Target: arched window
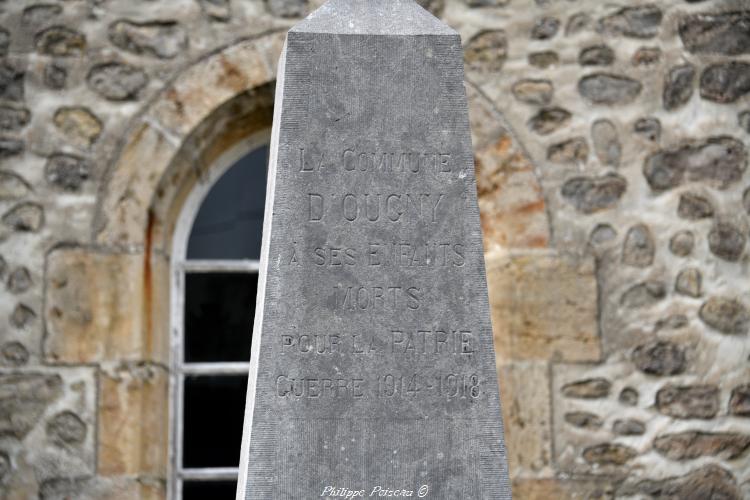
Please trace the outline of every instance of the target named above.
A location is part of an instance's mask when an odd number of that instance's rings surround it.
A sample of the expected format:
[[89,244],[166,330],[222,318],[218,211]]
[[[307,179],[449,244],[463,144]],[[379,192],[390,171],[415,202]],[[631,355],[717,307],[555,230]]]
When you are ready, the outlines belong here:
[[248,139],[224,155],[187,198],[176,227],[173,247],[172,276],[171,410],[171,482],[169,490],[173,499],[234,499],[237,477],[253,322],[265,199],[268,146],[268,132]]

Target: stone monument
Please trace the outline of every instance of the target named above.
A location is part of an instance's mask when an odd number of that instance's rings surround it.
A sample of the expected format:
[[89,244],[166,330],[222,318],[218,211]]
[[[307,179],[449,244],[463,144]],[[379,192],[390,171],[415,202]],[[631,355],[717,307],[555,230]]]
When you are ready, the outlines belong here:
[[262,255],[237,498],[248,500],[334,498],[406,497],[448,500],[510,498],[483,254],[466,96],[463,84],[463,55],[459,35],[410,0],[331,0],[290,31],[279,66]]

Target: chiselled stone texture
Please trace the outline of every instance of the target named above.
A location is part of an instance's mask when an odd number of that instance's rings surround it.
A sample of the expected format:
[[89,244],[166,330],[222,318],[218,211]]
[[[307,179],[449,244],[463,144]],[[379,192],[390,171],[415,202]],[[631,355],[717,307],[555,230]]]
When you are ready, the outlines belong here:
[[149,410],[157,406],[160,400],[168,396],[168,376],[162,367],[146,364],[127,364],[119,365],[113,372],[100,374],[99,379],[101,399],[99,404],[97,469],[103,476],[131,476],[138,475],[162,477],[166,474],[166,460],[168,433],[168,422],[166,414]]
[[[48,278],[45,313],[48,329],[48,334],[45,343],[45,354],[48,359],[55,362],[82,363],[123,360],[166,360],[166,339],[155,338],[141,315],[133,312],[139,310],[137,301],[141,300],[141,289],[144,285],[141,270],[144,264],[142,256],[101,254],[80,249],[61,249],[50,254],[47,264]],[[122,276],[131,276],[131,279],[123,280]]]
[[542,254],[516,256],[487,257],[487,273],[494,334],[499,358],[503,360],[543,360],[552,358],[570,361],[597,361],[600,357],[595,311],[596,289],[593,261],[570,262],[558,257]]
[[472,128],[478,197],[483,231],[485,251],[490,252],[499,249],[544,248],[549,244],[549,226],[543,192],[533,165],[509,132],[506,123],[492,104],[469,89],[470,107],[470,121]]
[[503,403],[503,415],[506,445],[509,451],[508,457],[509,469],[512,478],[521,477],[546,477],[552,474],[552,456],[550,435],[552,431],[551,424],[552,419],[549,406],[545,404],[551,398],[547,362],[534,360],[508,362],[498,358],[498,375]]
[[[269,210],[261,255],[257,317],[238,485],[238,496],[253,499],[315,497],[328,484],[387,484],[400,482],[432,484],[433,498],[511,499],[488,300],[468,108],[464,82],[462,46],[457,33],[411,1],[330,0],[289,31],[279,67],[269,173]],[[463,346],[457,352],[425,347],[418,354],[395,337],[416,338],[427,317],[434,331],[464,332]],[[340,332],[341,348],[333,357],[319,352],[312,357],[294,346],[293,331],[309,330]],[[369,247],[382,240],[383,253],[373,260],[370,250],[355,250],[360,256],[346,269],[315,264],[316,247]],[[377,286],[383,280],[404,281],[404,294],[382,303],[373,299],[363,310],[360,292],[355,307],[348,287]],[[445,392],[440,381],[449,374],[468,373],[462,398]],[[411,244],[428,252],[405,261],[386,250],[395,237],[399,249]],[[299,392],[301,372],[322,384]],[[450,241],[444,254],[429,251],[430,241]],[[431,207],[428,212],[408,202],[416,194]],[[289,331],[290,344],[279,338],[279,331]],[[393,200],[401,200],[404,206],[393,213]],[[313,445],[293,437],[308,434]],[[389,389],[393,379],[409,381]],[[374,210],[367,200],[379,200]],[[406,154],[391,155],[392,147]],[[337,380],[335,389],[324,381]],[[417,257],[426,265],[415,267]]]

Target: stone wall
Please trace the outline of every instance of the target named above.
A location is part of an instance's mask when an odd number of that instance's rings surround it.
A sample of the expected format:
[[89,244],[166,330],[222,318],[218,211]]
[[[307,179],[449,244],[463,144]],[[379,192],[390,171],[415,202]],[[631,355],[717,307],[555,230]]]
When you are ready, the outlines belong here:
[[[601,2],[597,0],[434,0],[421,2],[461,32],[464,43],[493,318],[512,476],[516,498],[750,498],[750,274],[747,244],[750,203],[746,145],[750,126],[750,11],[744,0],[682,0]],[[168,443],[168,242],[181,199],[217,155],[248,133],[268,125],[268,99],[284,29],[319,4],[319,0],[5,0],[0,3],[0,272],[4,286],[0,302],[0,496],[7,498],[163,498],[166,490]]]

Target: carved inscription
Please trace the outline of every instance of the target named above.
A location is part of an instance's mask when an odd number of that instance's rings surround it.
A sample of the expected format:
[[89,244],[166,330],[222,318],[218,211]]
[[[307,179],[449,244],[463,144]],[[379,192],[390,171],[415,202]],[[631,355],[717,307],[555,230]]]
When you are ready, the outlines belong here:
[[341,353],[376,355],[397,355],[401,354],[424,355],[458,355],[467,356],[475,353],[478,345],[476,337],[470,330],[446,329],[426,329],[408,330],[393,329],[387,332],[371,334],[356,333],[342,334],[335,333],[314,334],[310,333],[294,334],[284,334],[280,336],[282,353],[321,355]]
[[424,267],[462,267],[465,263],[465,248],[462,243],[441,241],[421,243],[417,243],[405,241],[385,242],[381,241],[371,241],[365,244],[346,246],[331,245],[319,246],[305,250],[293,245],[289,253],[288,264],[299,265],[304,262],[320,267],[374,266],[415,268]]
[[354,148],[346,148],[342,152],[331,154],[322,153],[316,154],[308,148],[299,148],[297,170],[301,172],[317,172],[321,171],[383,173],[389,174],[450,173],[453,168],[451,153],[432,151],[428,152],[408,151],[361,151]]
[[[348,148],[330,152],[313,146],[298,148],[286,166],[294,176],[301,176],[308,191],[297,201],[296,219],[310,230],[306,234],[322,234],[325,238],[307,239],[302,235],[282,252],[278,262],[292,270],[302,268],[323,276],[320,288],[305,297],[333,315],[329,331],[310,331],[303,325],[295,325],[291,331],[280,333],[276,347],[281,354],[298,360],[299,371],[275,374],[275,396],[290,400],[430,398],[470,401],[479,397],[482,391],[480,376],[471,370],[471,360],[479,348],[478,333],[459,326],[440,326],[441,319],[429,316],[430,306],[443,301],[439,291],[430,288],[438,276],[466,266],[467,251],[455,228],[445,226],[445,221],[466,202],[462,190],[455,189],[455,180],[465,178],[451,153],[436,149],[429,151],[408,151]],[[330,175],[344,180],[344,188],[327,190]],[[371,318],[372,329],[354,319]],[[434,371],[438,357],[443,368]]]
[[394,223],[423,221],[433,223],[440,222],[440,214],[449,209],[444,201],[445,193],[413,193],[409,192],[395,193],[376,193],[308,193],[308,208],[307,213],[309,222],[333,222],[337,221],[379,223]]
[[441,396],[450,399],[474,399],[480,396],[480,380],[478,374],[442,373],[432,374],[412,373],[405,375],[400,373],[378,375],[372,380],[361,378],[332,378],[284,375],[279,375],[276,379],[276,396],[281,398],[338,399],[361,399],[369,396],[382,399],[399,398],[415,398],[421,395]]

